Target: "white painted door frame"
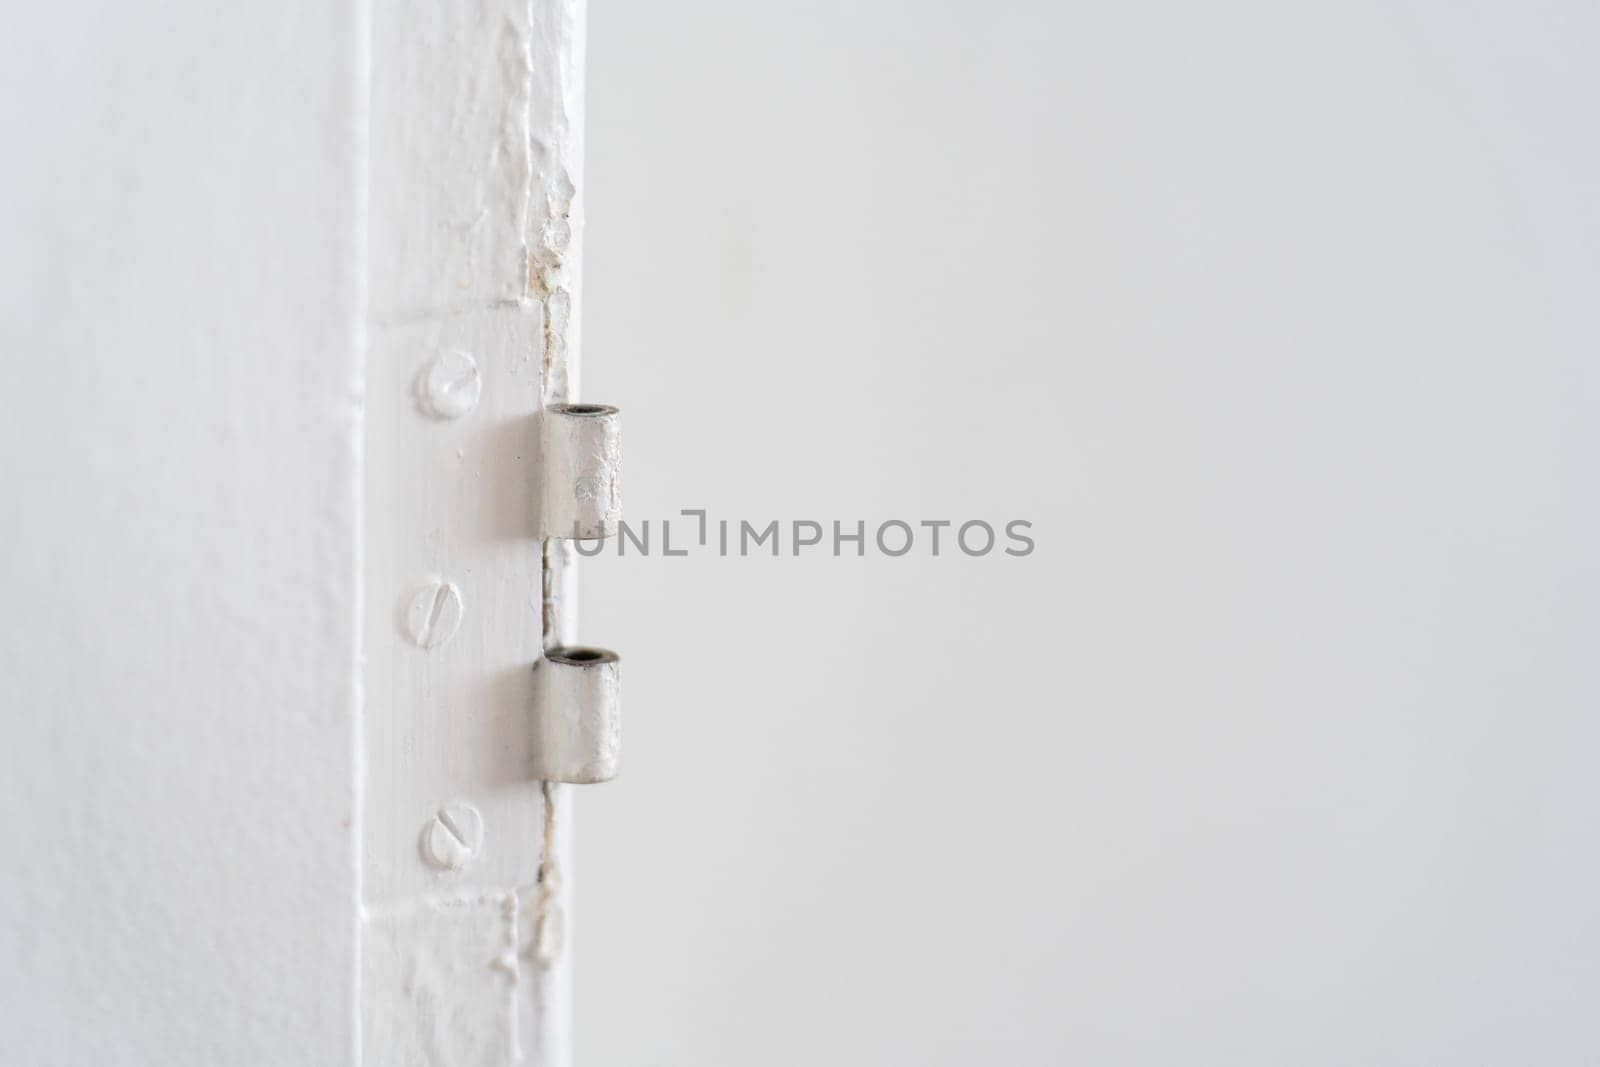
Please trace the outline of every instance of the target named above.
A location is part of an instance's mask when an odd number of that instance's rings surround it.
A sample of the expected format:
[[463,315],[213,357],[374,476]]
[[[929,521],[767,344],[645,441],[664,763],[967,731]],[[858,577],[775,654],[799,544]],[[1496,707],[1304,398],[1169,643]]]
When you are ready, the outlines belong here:
[[369,329],[365,448],[365,658],[361,1004],[364,1062],[385,1067],[569,1063],[566,846],[572,786],[542,785],[533,778],[533,667],[544,647],[575,640],[571,557],[557,540],[542,548],[534,477],[539,409],[575,397],[578,377],[582,196],[583,0],[481,0],[460,6],[405,0],[375,7],[372,23],[368,243]]

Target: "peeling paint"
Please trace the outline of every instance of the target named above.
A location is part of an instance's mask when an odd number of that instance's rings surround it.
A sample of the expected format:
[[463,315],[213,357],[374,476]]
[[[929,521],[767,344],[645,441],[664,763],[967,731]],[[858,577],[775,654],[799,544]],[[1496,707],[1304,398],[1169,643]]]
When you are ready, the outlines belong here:
[[364,925],[363,991],[368,1013],[365,1050],[366,1061],[388,1067],[478,1067],[515,1064],[521,1059],[518,1019],[518,894],[514,891],[487,891],[478,893],[428,896],[369,914]]
[[543,399],[545,403],[563,402],[576,392],[577,338],[577,281],[580,272],[582,225],[582,111],[584,36],[584,4],[579,0],[535,2],[531,28],[533,86],[528,117],[529,154],[534,171],[533,210],[527,238],[527,293],[540,305],[543,316]]
[[577,191],[566,168],[558,162],[555,174],[546,184],[541,222],[537,241],[530,247],[529,291],[540,304],[543,316],[543,399],[546,404],[564,400],[571,393],[569,336],[571,330],[573,301],[568,269],[570,252],[575,238],[574,207]]
[[537,892],[534,930],[529,949],[533,959],[543,968],[549,968],[560,958],[565,941],[565,917],[561,902],[561,880],[556,839],[556,799],[562,787],[553,782],[545,780],[542,784],[545,816]]

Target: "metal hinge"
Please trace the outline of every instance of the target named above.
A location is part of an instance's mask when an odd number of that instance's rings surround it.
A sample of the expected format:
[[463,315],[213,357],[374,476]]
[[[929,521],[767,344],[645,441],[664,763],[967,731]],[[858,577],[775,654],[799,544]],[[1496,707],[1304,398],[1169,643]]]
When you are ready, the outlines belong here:
[[[585,784],[604,782],[616,776],[620,763],[621,725],[620,700],[620,659],[614,651],[590,647],[550,647],[535,666],[534,709],[534,774],[545,781]],[[545,540],[602,540],[615,534],[621,515],[621,471],[620,410],[608,405],[567,403],[546,406],[541,419],[542,486],[541,525]]]

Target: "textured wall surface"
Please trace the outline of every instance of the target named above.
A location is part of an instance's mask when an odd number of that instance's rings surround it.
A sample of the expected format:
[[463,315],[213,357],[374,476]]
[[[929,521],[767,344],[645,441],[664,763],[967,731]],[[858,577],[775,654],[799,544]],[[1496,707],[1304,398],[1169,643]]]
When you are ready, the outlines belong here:
[[22,1065],[345,1064],[355,1055],[358,890],[355,780],[360,371],[363,357],[360,211],[363,30],[351,5],[291,0],[266,5],[62,3],[12,13],[0,47],[0,227],[0,326],[8,401],[0,426],[0,583],[14,608],[0,615],[0,961],[0,1063]]

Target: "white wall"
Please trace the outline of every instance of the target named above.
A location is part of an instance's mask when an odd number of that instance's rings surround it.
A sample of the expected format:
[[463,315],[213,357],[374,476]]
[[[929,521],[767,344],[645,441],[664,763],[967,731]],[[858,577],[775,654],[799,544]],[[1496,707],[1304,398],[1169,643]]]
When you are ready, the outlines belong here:
[[7,403],[0,429],[0,582],[13,609],[0,614],[0,962],[0,1064],[327,1064],[351,1062],[356,1040],[355,659],[358,639],[357,450],[362,360],[359,221],[362,29],[349,5],[293,1],[260,5],[60,3],[11,13],[0,56],[0,293]]
[[583,795],[578,819],[577,1048],[583,1062],[731,1064],[1580,1065],[1600,1058],[1600,780],[1595,647],[1597,235],[1596,10],[1581,3],[598,4],[590,28],[586,395],[625,407],[630,518],[701,506],[730,519],[1031,518],[1040,547],[1029,559],[598,559],[584,565],[585,623],[626,655],[629,733],[623,779]]
[[[8,38],[4,66],[4,339],[14,407],[0,429],[5,587],[21,608],[0,621],[0,799],[10,812],[0,843],[0,1064],[568,1064],[567,839],[565,787],[541,788],[530,763],[532,668],[543,646],[574,639],[574,584],[558,559],[543,589],[534,421],[541,403],[577,399],[583,188],[583,0],[419,2],[248,9],[82,4],[32,12]],[[435,359],[475,358],[478,394],[450,419],[418,391]],[[464,605],[447,640],[418,640],[406,627],[406,604],[431,583],[448,583]],[[452,864],[421,846],[447,806],[483,830]]]
[[[600,5],[591,37],[585,397],[627,409],[629,515],[659,519],[691,506],[731,519],[1030,518],[1040,546],[1030,558],[586,560],[583,638],[624,652],[629,704],[624,778],[577,795],[577,1054],[589,1063],[1587,1064],[1595,1061],[1600,949],[1593,493],[1597,150],[1590,130],[1599,26],[1581,4],[971,5],[887,3]],[[366,28],[350,10],[293,1],[268,6],[52,4],[13,19],[0,56],[0,326],[10,399],[0,428],[0,804],[0,1064],[339,1064],[355,1053],[358,901],[356,797],[363,358]],[[386,862],[401,889],[419,877],[403,811]],[[494,869],[531,871],[535,842]]]

